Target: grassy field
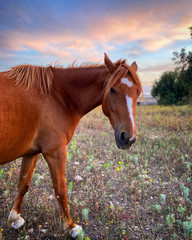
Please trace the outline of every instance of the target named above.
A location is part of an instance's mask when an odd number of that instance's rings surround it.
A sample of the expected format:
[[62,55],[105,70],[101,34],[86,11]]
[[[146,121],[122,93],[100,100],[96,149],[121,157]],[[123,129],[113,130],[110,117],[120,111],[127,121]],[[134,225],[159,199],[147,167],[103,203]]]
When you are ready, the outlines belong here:
[[[68,195],[71,215],[74,221],[83,227],[86,240],[103,239],[116,240],[123,239],[127,240],[142,239],[156,240],[165,239],[175,239],[179,240],[192,239],[192,107],[187,106],[177,107],[143,106],[138,106],[137,111],[137,125],[139,136],[134,146],[128,151],[119,150],[116,146],[113,132],[111,127],[99,108],[96,109],[83,118],[68,148],[68,156],[66,172],[66,180],[68,187]],[[59,240],[68,239],[62,229],[62,224],[60,220],[59,209],[55,198],[50,176],[46,162],[41,156],[35,169],[29,191],[24,200],[22,207],[22,215],[26,221],[25,227],[21,230],[17,231],[8,228],[7,223],[8,214],[12,207],[16,191],[20,165],[20,159],[0,167],[0,239],[11,240],[20,239],[52,239]]]

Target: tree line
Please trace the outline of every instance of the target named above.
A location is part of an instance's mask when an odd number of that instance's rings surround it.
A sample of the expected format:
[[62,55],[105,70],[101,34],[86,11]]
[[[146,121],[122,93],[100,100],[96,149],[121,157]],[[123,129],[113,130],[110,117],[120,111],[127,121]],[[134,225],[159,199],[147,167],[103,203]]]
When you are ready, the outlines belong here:
[[[192,52],[187,52],[185,48],[182,48],[179,53],[178,51],[173,52],[173,56],[172,59],[174,62],[176,66],[174,70],[172,71],[164,72],[160,78],[159,80],[155,81],[155,82],[152,87],[151,94],[154,98],[158,98],[157,99],[158,104],[163,105],[171,105],[176,104],[174,105],[192,104]],[[191,39],[192,37],[192,26],[188,29],[190,29]]]

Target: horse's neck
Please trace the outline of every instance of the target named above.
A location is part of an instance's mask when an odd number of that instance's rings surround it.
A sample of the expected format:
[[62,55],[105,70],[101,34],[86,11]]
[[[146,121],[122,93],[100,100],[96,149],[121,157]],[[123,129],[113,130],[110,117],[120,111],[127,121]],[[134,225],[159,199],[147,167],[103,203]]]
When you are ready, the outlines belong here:
[[[64,101],[72,101],[67,104],[69,105],[73,105],[80,116],[82,116],[86,114],[93,109],[102,104],[104,93],[104,87],[105,83],[108,73],[105,67],[101,68],[102,67],[94,67],[96,68],[91,68],[63,69],[58,75],[60,84],[60,92],[65,94]],[[67,100],[66,98],[67,95]]]

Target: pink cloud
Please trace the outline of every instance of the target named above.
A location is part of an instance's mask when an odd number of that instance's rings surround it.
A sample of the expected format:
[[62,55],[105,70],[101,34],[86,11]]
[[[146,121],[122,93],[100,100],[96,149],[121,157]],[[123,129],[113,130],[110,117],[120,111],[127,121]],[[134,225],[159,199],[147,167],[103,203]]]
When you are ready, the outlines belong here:
[[[145,10],[137,8],[135,12],[124,14],[126,12],[109,15],[103,19],[97,19],[88,26],[89,27],[82,28],[82,33],[76,33],[76,29],[72,30],[61,29],[57,28],[54,32],[42,29],[37,31],[37,32],[25,30],[18,32],[10,31],[12,32],[5,32],[6,36],[5,37],[4,45],[11,49],[18,51],[30,48],[34,49],[44,54],[54,53],[58,56],[69,56],[69,54],[75,50],[81,55],[90,50],[97,52],[97,43],[103,46],[103,48],[110,50],[114,48],[113,43],[118,45],[125,44],[135,41],[140,41],[141,46],[148,51],[155,51],[171,44],[177,40],[184,40],[190,37],[187,28],[192,24],[191,6],[187,0],[181,4],[174,6],[167,4],[166,7],[158,10],[158,6]],[[27,16],[22,11],[20,14],[22,18],[28,20]],[[181,16],[179,14],[185,8],[185,14]],[[175,19],[178,14],[178,19]]]
[[163,14],[161,10],[158,17],[157,11],[151,10],[140,12],[136,12],[132,14],[124,15],[110,16],[103,20],[103,19],[94,26],[91,27],[90,34],[95,38],[101,41],[106,42],[111,41],[120,44],[128,43],[133,41],[137,41],[141,40],[143,47],[150,51],[155,51],[167,46],[171,44],[177,40],[185,40],[190,38],[189,35],[188,28],[192,23],[192,17],[190,9],[192,10],[191,5],[187,12],[182,16],[180,20],[169,21],[168,18],[173,19],[180,13],[178,12],[174,12],[170,13],[169,9],[164,9]]
[[[30,30],[26,28],[12,29],[0,33],[0,47],[1,57],[6,54],[6,50],[11,56],[22,51],[26,51],[26,55],[29,50],[36,50],[44,57],[45,61],[50,61],[52,56],[64,64],[72,63],[76,58],[80,63],[87,61],[103,62],[103,52],[114,52],[120,49],[119,57],[127,55],[140,55],[155,52],[169,46],[178,40],[183,41],[190,38],[188,27],[192,25],[192,6],[191,1],[186,0],[184,1],[171,1],[165,4],[164,2],[150,1],[151,6],[144,6],[143,4],[136,6],[133,11],[122,7],[120,11],[113,10],[106,13],[105,17],[101,17],[97,15],[90,15],[90,23],[79,22],[78,27],[73,23],[64,24],[56,22],[56,18],[52,18],[51,29],[42,25]],[[143,79],[148,83],[159,76],[159,72],[168,70],[170,66],[166,64],[159,63],[156,67],[152,65],[141,69]],[[26,15],[24,11],[19,11],[19,15],[22,21],[31,22],[31,16]],[[53,28],[54,24],[57,27]]]

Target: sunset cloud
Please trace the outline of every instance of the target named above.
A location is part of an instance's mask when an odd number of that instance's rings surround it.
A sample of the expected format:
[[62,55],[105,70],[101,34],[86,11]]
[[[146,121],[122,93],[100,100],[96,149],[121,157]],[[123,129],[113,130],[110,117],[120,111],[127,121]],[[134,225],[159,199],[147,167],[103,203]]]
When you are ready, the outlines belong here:
[[52,61],[60,61],[64,64],[71,64],[76,58],[79,62],[90,61],[103,62],[103,53],[108,52],[111,58],[115,60],[119,58],[135,58],[141,66],[140,69],[144,71],[144,75],[150,72],[150,67],[157,73],[162,70],[168,69],[164,66],[172,66],[165,61],[170,61],[171,56],[168,57],[167,53],[177,49],[173,49],[176,43],[177,47],[185,47],[184,42],[188,46],[191,41],[188,27],[192,25],[192,7],[191,0],[171,0],[168,2],[164,0],[160,1],[144,1],[138,0],[137,4],[130,1],[125,1],[121,0],[117,2],[111,1],[104,1],[90,2],[86,1],[78,2],[62,3],[58,1],[53,2],[49,0],[46,1],[46,7],[44,1],[19,1],[11,1],[3,2],[0,12],[0,69],[3,66],[15,65],[32,59],[32,63],[39,63],[46,64]]

